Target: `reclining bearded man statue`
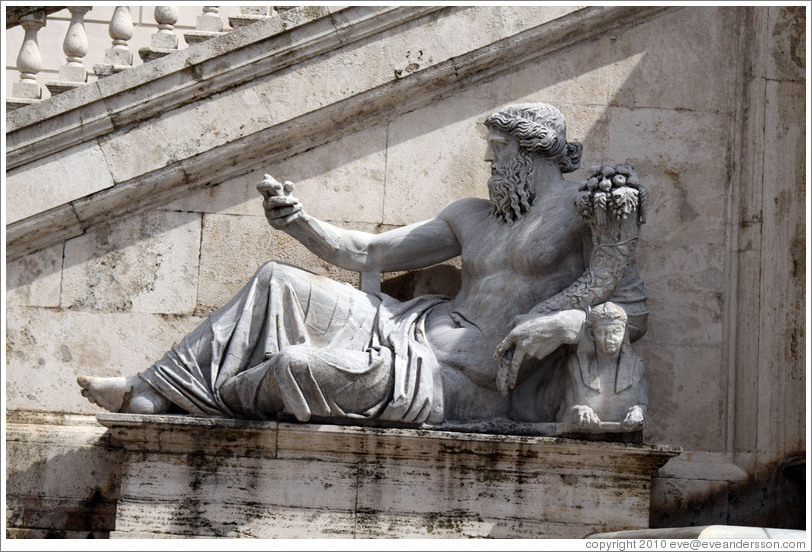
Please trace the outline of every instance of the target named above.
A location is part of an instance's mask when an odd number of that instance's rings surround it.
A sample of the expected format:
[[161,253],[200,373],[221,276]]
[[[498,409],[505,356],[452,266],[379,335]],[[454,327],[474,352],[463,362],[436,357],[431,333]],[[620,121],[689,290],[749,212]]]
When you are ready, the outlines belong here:
[[[485,122],[489,131],[485,160],[491,163],[490,200],[467,198],[453,202],[431,219],[377,234],[341,229],[308,215],[293,194],[292,183],[280,184],[268,175],[258,186],[269,223],[295,238],[324,260],[351,271],[401,271],[427,267],[462,255],[461,288],[454,298],[422,295],[404,303],[382,293],[370,294],[283,263],[270,262],[261,267],[240,292],[151,367],[132,377],[78,378],[84,397],[108,410],[135,413],[160,413],[179,409],[191,414],[259,418],[291,415],[301,422],[316,419],[365,419],[412,424],[503,419],[546,422],[555,420],[559,393],[555,374],[564,372],[556,348],[577,338],[589,307],[609,299],[627,309],[632,340],[645,331],[645,293],[633,259],[640,216],[618,218],[611,231],[604,231],[573,202],[581,196],[613,192],[577,186],[561,175],[579,168],[582,144],[566,141],[566,123],[560,111],[547,103],[513,104],[490,115]],[[644,188],[638,186],[641,208],[624,211],[643,214]],[[618,167],[631,182],[637,178],[627,165]],[[610,181],[615,169],[608,167]]]

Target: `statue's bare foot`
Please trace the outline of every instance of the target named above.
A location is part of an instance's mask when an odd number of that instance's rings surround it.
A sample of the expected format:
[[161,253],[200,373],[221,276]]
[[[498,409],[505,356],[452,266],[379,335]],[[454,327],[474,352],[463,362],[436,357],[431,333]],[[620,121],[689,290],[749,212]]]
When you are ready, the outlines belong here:
[[148,384],[136,376],[130,377],[98,377],[80,376],[76,379],[82,389],[81,394],[91,402],[111,412],[119,412],[149,414],[165,412],[169,409],[171,403],[153,391]]
[[77,378],[77,382],[82,388],[81,394],[85,397],[92,403],[112,412],[125,412],[132,394],[133,383],[130,378],[122,377],[97,377],[81,376]]

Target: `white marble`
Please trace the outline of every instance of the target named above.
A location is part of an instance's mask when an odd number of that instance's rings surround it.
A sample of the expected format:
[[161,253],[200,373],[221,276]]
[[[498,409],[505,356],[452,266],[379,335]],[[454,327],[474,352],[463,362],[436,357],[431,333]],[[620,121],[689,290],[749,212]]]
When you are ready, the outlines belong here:
[[109,169],[106,158],[98,144],[91,142],[63,151],[43,162],[13,170],[6,174],[6,195],[8,203],[6,211],[8,223],[12,223],[69,202],[75,199],[112,187],[115,183]]
[[188,417],[104,414],[98,420],[110,429],[113,442],[125,450],[115,538],[184,536],[188,537],[319,538],[580,538],[599,530],[647,528],[650,478],[654,471],[679,451],[666,447],[583,442],[537,437],[281,423]]

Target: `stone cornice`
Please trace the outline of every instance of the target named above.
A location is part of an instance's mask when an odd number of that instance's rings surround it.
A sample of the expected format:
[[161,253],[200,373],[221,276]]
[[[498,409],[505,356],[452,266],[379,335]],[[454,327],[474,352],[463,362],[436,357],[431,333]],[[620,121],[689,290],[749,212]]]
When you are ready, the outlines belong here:
[[340,425],[200,417],[184,415],[152,415],[104,413],[96,416],[98,422],[110,429],[113,444],[138,451],[191,452],[201,449],[208,452],[225,451],[225,443],[241,456],[276,458],[302,458],[317,457],[321,460],[339,461],[345,458],[370,461],[396,459],[429,459],[444,455],[462,455],[470,458],[491,456],[497,452],[502,461],[521,462],[526,465],[537,463],[558,468],[575,468],[581,460],[596,456],[604,458],[599,464],[609,472],[622,462],[633,475],[643,474],[645,478],[681,452],[679,448],[666,445],[599,442],[541,436],[458,432],[439,429],[397,428],[350,425]]
[[[433,61],[414,73],[377,85],[309,112],[128,179],[100,191],[7,225],[7,260],[80,234],[88,227],[125,212],[130,213],[160,205],[200,187],[214,185],[427,104],[480,81],[487,80],[542,56],[590,39],[612,29],[635,25],[673,7],[609,7],[595,6],[582,9],[457,56]],[[154,116],[277,71],[423,17],[448,15],[461,8],[387,8],[348,8],[280,34],[271,19],[248,27],[253,33],[236,31],[189,49],[187,54],[175,54],[64,94],[35,107],[24,108],[9,114],[7,164],[10,169],[124,128]],[[145,100],[140,90],[157,87],[159,94]],[[59,104],[72,101],[72,109]]]
[[7,113],[6,171],[100,136],[194,102],[269,74],[301,63],[313,57],[356,42],[442,9],[437,7],[396,8],[392,7],[355,7],[351,8],[325,8],[313,20],[287,30],[282,18],[272,18],[246,26],[178,52],[50,98],[40,103]]

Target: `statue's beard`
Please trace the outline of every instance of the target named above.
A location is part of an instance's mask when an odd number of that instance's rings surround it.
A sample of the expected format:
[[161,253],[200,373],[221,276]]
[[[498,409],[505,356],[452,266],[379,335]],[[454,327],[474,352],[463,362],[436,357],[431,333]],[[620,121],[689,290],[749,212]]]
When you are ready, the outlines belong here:
[[529,211],[534,201],[533,173],[532,160],[528,153],[520,151],[508,163],[492,163],[492,175],[488,182],[488,186],[491,203],[491,215],[509,226],[514,222],[522,219],[525,213]]

